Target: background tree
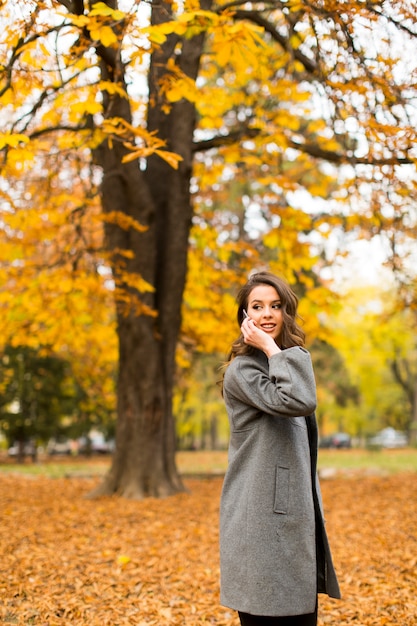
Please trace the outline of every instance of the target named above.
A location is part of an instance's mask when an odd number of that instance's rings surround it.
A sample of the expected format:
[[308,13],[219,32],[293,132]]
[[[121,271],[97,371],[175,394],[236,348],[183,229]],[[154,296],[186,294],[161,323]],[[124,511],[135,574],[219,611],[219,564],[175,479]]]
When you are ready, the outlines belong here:
[[391,253],[389,263],[394,279],[396,297],[391,309],[387,315],[388,320],[393,316],[396,321],[399,317],[401,321],[401,337],[404,333],[407,337],[405,346],[396,347],[391,358],[391,367],[395,378],[404,390],[411,407],[411,415],[407,425],[410,441],[417,446],[417,383],[416,342],[415,331],[417,320],[417,281],[415,272],[416,254],[412,236],[403,237],[402,233],[397,233],[392,229],[390,235],[390,241]]
[[[9,349],[28,350],[36,355],[58,359],[68,364],[74,385],[78,391],[74,400],[77,409],[73,411],[73,437],[86,434],[92,426],[103,425],[107,430],[115,415],[115,384],[117,353],[117,339],[114,326],[113,297],[107,286],[111,277],[110,269],[105,265],[102,238],[103,227],[99,212],[99,203],[88,192],[94,171],[76,155],[55,152],[52,142],[44,141],[45,151],[36,156],[37,167],[33,168],[23,162],[2,181],[3,200],[1,204],[3,227],[0,231],[0,270],[2,289],[0,293],[0,331],[3,339],[2,354],[7,360]],[[21,176],[19,172],[20,165],[24,166]]]
[[[37,208],[38,225],[53,215],[73,219],[81,252],[83,239],[82,217],[93,211],[94,183],[101,183],[102,218],[105,225],[105,246],[86,247],[88,264],[82,255],[70,269],[90,277],[112,268],[103,285],[115,293],[119,351],[117,445],[111,471],[99,491],[134,497],[169,494],[183,488],[174,463],[175,439],[172,405],[176,347],[180,332],[190,230],[194,214],[196,228],[204,229],[208,207],[200,204],[210,186],[217,192],[248,181],[238,214],[225,211],[213,229],[212,245],[226,249],[224,253],[199,248],[202,256],[218,271],[228,263],[235,277],[225,290],[229,294],[252,266],[266,264],[300,286],[309,318],[329,304],[328,295],[315,277],[326,259],[320,242],[346,230],[356,234],[384,232],[388,219],[390,227],[411,237],[413,216],[397,210],[400,196],[415,194],[415,188],[398,168],[414,165],[415,127],[413,119],[415,88],[408,78],[415,69],[415,58],[403,52],[415,44],[415,8],[404,2],[334,4],[301,2],[217,3],[207,0],[135,2],[118,7],[114,0],[92,4],[78,0],[48,0],[23,4],[3,3],[4,38],[0,95],[3,114],[4,180],[19,179],[20,190],[3,183],[4,223],[14,222],[14,272],[20,276],[35,252],[18,246],[18,237],[25,237],[28,196],[24,181],[28,170],[37,171],[40,185],[47,178],[54,202]],[[73,182],[63,179],[53,159],[64,160],[77,154],[79,188],[90,202],[61,208],[62,198],[52,191]],[[70,261],[73,248],[60,241],[65,260]],[[261,216],[264,225],[254,238],[253,225]],[[239,251],[238,233],[243,234],[244,251]],[[187,299],[191,301],[194,285],[189,285]],[[265,258],[256,253],[260,241]],[[396,194],[388,203],[390,189]],[[90,230],[88,240],[97,242]]]
[[0,372],[0,418],[2,430],[7,436],[9,444],[19,443],[18,461],[24,456],[24,444],[30,440],[39,443],[46,443],[51,436],[56,436],[64,431],[63,417],[72,417],[75,408],[78,391],[71,376],[68,363],[55,357],[38,355],[33,349],[25,347],[15,348],[7,347],[1,361]]
[[382,314],[372,334],[374,342],[380,350],[386,354],[386,361],[391,371],[394,380],[402,391],[402,402],[403,412],[399,420],[400,427],[406,431],[412,444],[417,444],[417,346],[415,332],[416,317],[415,312],[415,305],[404,307],[402,301],[398,299],[398,295],[384,292]]
[[347,419],[347,408],[358,412],[359,396],[359,388],[351,382],[350,374],[342,356],[334,346],[322,340],[315,340],[310,348],[314,365],[318,392],[318,399],[317,420],[321,436],[333,431],[344,432],[352,428],[351,420]]
[[[345,426],[351,434],[362,438],[388,426],[411,433],[415,410],[413,396],[415,378],[416,358],[414,328],[410,312],[399,307],[395,290],[387,288],[386,281],[383,287],[365,285],[352,287],[343,297],[344,305],[339,314],[333,317],[331,324],[333,330],[332,341],[343,360],[348,376],[356,388],[356,401],[354,405],[348,404],[342,414]],[[394,283],[391,277],[392,288]]]
[[219,383],[221,376],[220,365],[222,357],[218,354],[205,354],[197,351],[193,356],[192,360],[186,369],[182,370],[181,375],[175,387],[174,404],[174,414],[176,418],[176,425],[178,445],[179,449],[209,449],[214,450],[226,447],[228,439],[228,420],[220,392]]

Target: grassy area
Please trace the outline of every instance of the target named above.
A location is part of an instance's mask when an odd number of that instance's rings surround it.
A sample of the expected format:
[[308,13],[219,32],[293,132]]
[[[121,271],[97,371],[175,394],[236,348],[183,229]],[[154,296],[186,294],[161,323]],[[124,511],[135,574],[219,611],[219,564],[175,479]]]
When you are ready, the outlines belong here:
[[23,463],[19,464],[12,460],[7,460],[2,459],[0,462],[0,474],[16,474],[30,476],[47,476],[51,478],[60,478],[68,476],[97,476],[104,475],[110,466],[110,457],[98,459],[89,459],[64,457],[55,460],[43,459],[35,463],[28,459]]
[[[361,449],[339,450],[320,449],[318,463],[320,470],[332,469],[338,472],[382,472],[392,474],[403,472],[417,472],[417,449],[408,448],[399,450],[371,450]],[[177,462],[181,472],[188,474],[223,473],[227,466],[227,453],[222,451],[202,451],[198,452],[179,452],[177,456]]]
[[405,448],[407,449],[391,450],[386,449],[376,450],[359,449],[343,450],[334,450],[324,449],[319,451],[319,469],[333,468],[338,471],[369,471],[384,472],[392,474],[403,472],[417,472],[417,449],[413,448]]
[[[417,472],[417,449],[408,448],[400,450],[365,450],[361,449],[341,450],[332,450],[324,449],[319,451],[319,469],[323,471],[331,470],[339,473],[354,474],[360,472],[369,472],[394,474],[402,472]],[[28,460],[23,464],[18,464],[14,461],[4,457],[0,461],[0,473],[8,473],[32,476],[48,476],[52,478],[84,476],[103,476],[108,469],[111,461],[110,457],[94,457],[90,459],[65,457],[52,459],[44,459],[37,463]],[[227,451],[180,451],[177,455],[177,464],[180,472],[185,475],[222,475],[227,467]]]

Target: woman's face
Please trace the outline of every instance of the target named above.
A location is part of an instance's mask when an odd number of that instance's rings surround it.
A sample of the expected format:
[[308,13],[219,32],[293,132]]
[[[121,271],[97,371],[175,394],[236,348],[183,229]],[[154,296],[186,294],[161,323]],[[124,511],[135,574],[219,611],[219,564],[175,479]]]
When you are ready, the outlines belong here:
[[269,285],[258,285],[251,290],[248,299],[247,312],[250,318],[255,321],[257,327],[276,339],[280,336],[283,325],[283,317],[280,297],[275,288]]

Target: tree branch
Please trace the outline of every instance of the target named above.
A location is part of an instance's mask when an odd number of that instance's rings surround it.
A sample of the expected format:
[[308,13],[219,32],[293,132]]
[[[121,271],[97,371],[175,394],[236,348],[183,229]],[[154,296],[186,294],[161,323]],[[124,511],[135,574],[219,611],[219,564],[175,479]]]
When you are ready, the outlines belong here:
[[415,162],[415,160],[407,157],[393,157],[378,159],[367,157],[359,157],[349,156],[346,154],[325,150],[316,144],[300,143],[291,140],[287,143],[290,147],[315,158],[337,164],[348,163],[352,165],[372,165],[376,166],[389,165],[398,165],[411,164]]
[[[389,158],[377,159],[366,157],[356,157],[333,151],[325,150],[316,144],[306,143],[300,143],[290,139],[287,146],[317,159],[322,160],[338,165],[343,164],[380,166],[387,165],[397,165],[412,164],[416,161],[407,157],[398,158],[393,156]],[[257,128],[250,128],[245,127],[233,130],[226,135],[218,135],[206,140],[194,142],[193,147],[193,153],[201,152],[205,152],[211,149],[218,148],[258,136],[262,131]]]
[[211,149],[233,144],[246,139],[252,138],[260,134],[260,129],[243,127],[245,128],[236,129],[231,131],[226,135],[218,135],[206,140],[203,140],[193,143],[192,151],[194,154],[198,152],[205,152]]
[[391,370],[393,373],[395,379],[404,390],[412,406],[414,393],[413,383],[408,366],[407,360],[403,359],[402,358],[402,362],[405,369],[405,374],[401,372],[400,363],[397,357],[390,361]]
[[91,126],[87,124],[80,126],[59,125],[48,127],[41,128],[29,134],[28,137],[31,139],[35,139],[48,134],[57,132],[61,131],[70,132],[79,132],[87,130],[91,131]]
[[247,20],[262,27],[283,49],[291,54],[293,58],[300,62],[304,67],[306,71],[312,74],[316,73],[318,69],[316,63],[301,52],[299,48],[295,49],[290,45],[288,38],[280,34],[272,23],[267,19],[263,17],[258,11],[238,10],[234,11],[234,17],[239,20]]

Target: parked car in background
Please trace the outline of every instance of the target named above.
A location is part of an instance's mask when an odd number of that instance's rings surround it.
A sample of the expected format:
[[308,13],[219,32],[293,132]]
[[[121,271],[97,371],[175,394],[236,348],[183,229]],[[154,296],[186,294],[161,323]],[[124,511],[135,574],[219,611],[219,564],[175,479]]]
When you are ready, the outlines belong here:
[[368,442],[371,447],[380,447],[389,449],[402,448],[408,445],[407,437],[404,432],[398,431],[391,427],[387,427],[379,432],[375,436],[370,438],[369,442]]
[[47,455],[68,455],[72,453],[72,447],[71,442],[68,438],[58,437],[57,438],[53,438],[49,440],[46,448]]
[[114,441],[106,441],[105,437],[102,433],[98,432],[93,432],[87,436],[83,437],[78,440],[78,453],[87,455],[92,454],[107,454],[113,452],[114,446]]
[[8,456],[17,458],[20,454],[23,457],[29,456],[31,457],[35,457],[37,452],[35,444],[31,440],[26,442],[14,442],[13,445],[8,448]]
[[351,448],[352,443],[351,442],[351,438],[349,434],[341,432],[325,437],[321,437],[319,446],[322,448],[332,448],[336,449],[347,448]]

